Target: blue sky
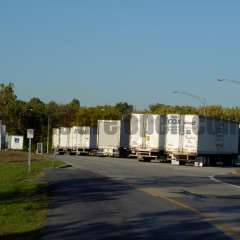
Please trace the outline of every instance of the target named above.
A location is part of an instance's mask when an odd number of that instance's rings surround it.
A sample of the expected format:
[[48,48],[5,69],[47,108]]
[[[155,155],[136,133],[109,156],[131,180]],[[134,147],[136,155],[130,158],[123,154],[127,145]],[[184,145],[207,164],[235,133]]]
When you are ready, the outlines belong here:
[[235,85],[228,83],[219,83],[215,80],[219,77],[240,80],[240,0],[203,0],[199,1],[187,0],[60,0],[43,0],[39,1],[25,0],[9,0],[0,2],[0,82],[15,82],[17,96],[24,100],[37,96],[46,101],[54,100],[63,103],[70,101],[74,97],[80,99],[82,105],[89,106],[100,104],[113,104],[120,101],[127,101],[141,109],[153,103],[159,102],[167,104],[187,104],[196,106],[200,104],[195,100],[185,96],[171,94],[175,90],[191,92],[206,97],[208,104],[221,104],[225,106],[238,106],[240,101],[240,85]]

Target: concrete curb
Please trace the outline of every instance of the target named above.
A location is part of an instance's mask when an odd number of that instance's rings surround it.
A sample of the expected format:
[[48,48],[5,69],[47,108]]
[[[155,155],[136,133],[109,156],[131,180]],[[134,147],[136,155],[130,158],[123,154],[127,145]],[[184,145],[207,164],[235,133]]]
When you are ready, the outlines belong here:
[[72,165],[68,164],[63,164],[65,165],[61,165],[56,168],[62,169],[67,168],[72,168]]
[[240,176],[240,172],[239,172],[236,170],[231,173],[236,176]]

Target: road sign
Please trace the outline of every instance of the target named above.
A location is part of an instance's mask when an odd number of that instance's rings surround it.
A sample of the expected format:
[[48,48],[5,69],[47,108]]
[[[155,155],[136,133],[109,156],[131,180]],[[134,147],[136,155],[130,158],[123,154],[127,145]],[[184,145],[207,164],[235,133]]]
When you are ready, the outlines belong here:
[[27,129],[27,138],[29,139],[33,139],[34,137],[34,130],[32,129]]

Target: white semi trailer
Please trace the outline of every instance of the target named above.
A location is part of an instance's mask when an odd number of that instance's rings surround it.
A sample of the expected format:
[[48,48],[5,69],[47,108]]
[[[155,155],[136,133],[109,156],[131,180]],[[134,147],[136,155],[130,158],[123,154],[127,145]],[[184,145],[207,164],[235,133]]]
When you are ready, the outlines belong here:
[[1,136],[2,134],[1,138],[2,136],[2,143],[1,141],[2,145],[1,148],[3,149],[7,149],[7,141],[8,143],[7,136],[7,132],[6,125],[2,125]]
[[70,131],[70,137],[69,141],[70,153],[73,154],[89,154],[93,151],[96,151],[97,147],[97,130],[94,128],[88,127],[84,126],[86,127],[72,127]]
[[168,159],[172,161],[172,164],[183,164],[187,162],[193,162],[197,166],[201,166],[220,163],[224,164],[232,164],[232,159],[236,158],[238,154],[238,145],[239,137],[238,124],[234,122],[221,120],[213,118],[195,115],[188,115],[170,114],[167,115],[166,150],[168,157]]
[[6,125],[4,125],[2,124],[2,120],[0,120],[0,150],[2,150],[7,149],[8,145],[8,136],[7,132]]
[[62,127],[58,128],[54,128],[53,131],[52,143],[53,149],[56,153],[60,154],[64,154],[68,152],[69,150],[69,146],[70,132],[70,128]]
[[129,121],[127,120],[123,121],[117,120],[98,120],[97,139],[97,144],[98,150],[97,154],[100,156],[125,157],[128,156],[129,152]]
[[69,146],[70,154],[77,154],[80,143],[80,132],[79,127],[75,126],[70,129],[69,138]]
[[2,126],[2,120],[0,120],[0,151],[4,149],[2,147],[3,143],[3,139]]
[[57,152],[59,147],[60,139],[60,129],[58,128],[53,128],[52,131],[53,131],[52,138],[52,150],[54,150],[54,152]]
[[166,116],[154,114],[141,114],[135,113],[131,115],[130,126],[130,152],[131,152],[130,156],[135,156],[141,161],[150,161],[151,159],[155,159],[164,156],[165,144]]

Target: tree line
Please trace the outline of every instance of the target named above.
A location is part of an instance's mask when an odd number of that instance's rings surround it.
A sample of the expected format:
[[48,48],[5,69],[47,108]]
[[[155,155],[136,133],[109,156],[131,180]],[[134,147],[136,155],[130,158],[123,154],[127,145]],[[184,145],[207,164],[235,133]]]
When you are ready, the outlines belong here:
[[[50,125],[50,145],[51,143],[51,128],[78,126],[87,126],[96,127],[98,119],[114,119],[112,120],[122,119],[130,114],[134,111],[134,106],[126,102],[120,102],[114,105],[105,105],[93,107],[87,107],[81,106],[80,101],[75,98],[70,102],[66,104],[60,104],[53,101],[46,103],[35,97],[27,101],[23,101],[17,98],[14,89],[14,84],[11,83],[7,84],[0,84],[0,119],[6,124],[9,135],[21,135],[26,136],[26,129],[31,128],[35,130],[34,145],[35,147],[37,142],[43,142],[46,147],[48,120]],[[205,115],[222,119],[240,122],[240,107],[225,108],[220,105],[213,105],[204,107],[180,106],[174,106],[157,103],[149,106],[150,107],[140,112],[159,114],[177,113],[182,114],[196,114]]]

